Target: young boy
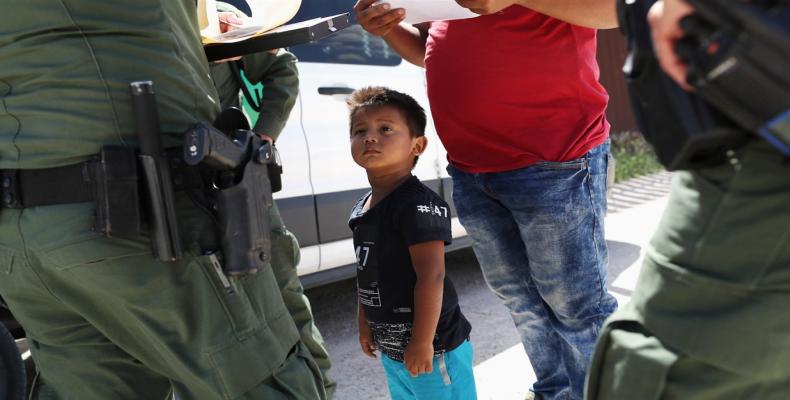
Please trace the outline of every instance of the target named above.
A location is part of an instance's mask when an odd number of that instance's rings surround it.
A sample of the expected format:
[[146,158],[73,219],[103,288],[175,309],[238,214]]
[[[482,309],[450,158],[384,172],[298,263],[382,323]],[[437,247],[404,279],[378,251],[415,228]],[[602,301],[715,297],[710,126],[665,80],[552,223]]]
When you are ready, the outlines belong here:
[[471,326],[461,312],[453,285],[445,276],[444,246],[452,241],[448,205],[410,173],[427,143],[424,133],[426,118],[424,110],[408,95],[381,87],[358,89],[349,97],[351,151],[354,161],[366,170],[372,191],[361,198],[352,209],[349,224],[352,230],[358,262],[357,275],[359,305],[358,318],[361,348],[366,355],[375,358],[374,351],[380,350],[392,399],[476,399],[472,362],[472,347],[468,340]]

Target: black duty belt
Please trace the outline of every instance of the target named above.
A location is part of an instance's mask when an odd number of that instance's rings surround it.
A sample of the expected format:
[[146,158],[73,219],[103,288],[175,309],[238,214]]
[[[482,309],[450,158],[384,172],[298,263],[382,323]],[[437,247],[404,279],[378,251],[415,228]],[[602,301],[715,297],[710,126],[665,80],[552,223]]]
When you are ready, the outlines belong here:
[[95,201],[89,182],[87,173],[88,162],[64,166],[42,169],[6,170],[2,170],[2,208],[24,208],[58,204],[88,202]]
[[[0,194],[0,208],[8,208],[19,209],[32,207],[73,203],[96,202],[93,179],[90,169],[98,156],[89,161],[65,166],[39,169],[0,170],[1,181]],[[181,148],[172,148],[165,151],[170,165],[174,190],[184,190],[188,188],[199,188],[201,184],[198,172],[184,163]]]

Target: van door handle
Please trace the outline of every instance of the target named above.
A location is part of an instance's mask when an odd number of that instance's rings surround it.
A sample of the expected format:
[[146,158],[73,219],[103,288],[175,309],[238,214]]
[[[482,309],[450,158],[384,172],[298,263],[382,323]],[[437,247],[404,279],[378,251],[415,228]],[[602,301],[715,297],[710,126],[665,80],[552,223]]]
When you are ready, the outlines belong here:
[[354,89],[347,87],[342,87],[332,86],[330,87],[318,87],[318,93],[321,95],[347,95],[353,93]]

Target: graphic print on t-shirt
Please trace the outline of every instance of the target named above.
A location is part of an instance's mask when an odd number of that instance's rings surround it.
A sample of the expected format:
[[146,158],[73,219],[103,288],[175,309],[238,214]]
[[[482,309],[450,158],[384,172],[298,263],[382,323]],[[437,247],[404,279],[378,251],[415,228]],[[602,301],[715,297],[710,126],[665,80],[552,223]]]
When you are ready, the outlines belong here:
[[376,233],[372,226],[365,225],[358,226],[358,233],[367,239],[358,244],[355,249],[357,261],[357,277],[359,302],[364,306],[375,307],[382,307],[381,295],[378,281],[379,279],[378,263],[376,261],[374,252],[375,246],[375,240],[369,240],[375,238]]
[[375,262],[372,262],[370,254],[375,244],[374,242],[364,242],[356,248],[358,277],[358,290],[359,302],[365,306],[376,307],[381,307],[381,296],[378,284],[378,270],[375,266]]
[[435,215],[446,218],[449,218],[448,211],[448,207],[442,206],[442,207],[435,205],[432,203],[428,203],[428,205],[421,204],[416,206],[416,210],[418,213]]

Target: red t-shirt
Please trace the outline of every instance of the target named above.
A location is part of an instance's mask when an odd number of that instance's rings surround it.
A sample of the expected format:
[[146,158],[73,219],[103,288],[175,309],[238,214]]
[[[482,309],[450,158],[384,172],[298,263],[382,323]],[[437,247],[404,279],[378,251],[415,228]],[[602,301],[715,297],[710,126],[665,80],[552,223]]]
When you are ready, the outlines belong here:
[[610,128],[604,114],[609,95],[598,81],[599,71],[596,59],[596,30],[573,25],[519,6],[512,6],[498,13],[465,20],[433,22],[430,26],[425,59],[428,94],[434,122],[452,165],[468,172],[499,172],[522,168],[539,161],[566,161],[580,157],[606,139]]

